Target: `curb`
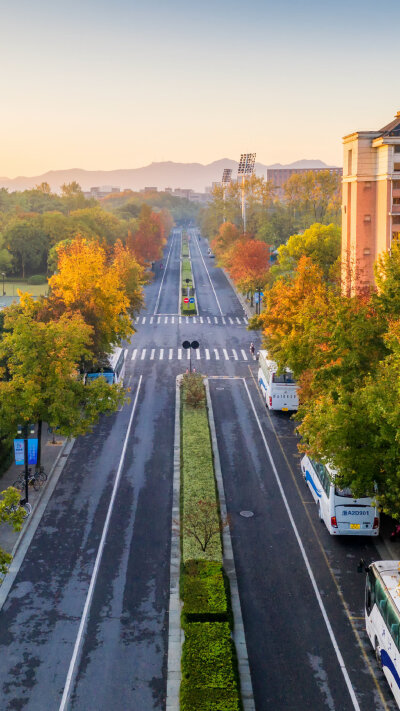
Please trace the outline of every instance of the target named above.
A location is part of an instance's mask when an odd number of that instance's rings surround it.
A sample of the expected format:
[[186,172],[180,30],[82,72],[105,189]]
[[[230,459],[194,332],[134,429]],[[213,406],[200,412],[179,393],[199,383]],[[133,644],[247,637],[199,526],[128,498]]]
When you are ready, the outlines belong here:
[[30,544],[42,518],[43,514],[52,495],[74,444],[75,438],[65,441],[50,470],[46,486],[42,488],[38,497],[31,515],[19,535],[12,551],[12,561],[6,574],[0,586],[0,612],[5,602],[18,573]]
[[171,530],[170,580],[168,636],[167,684],[166,699],[166,711],[179,711],[180,705],[179,701],[181,678],[181,658],[184,633],[181,627],[181,613],[182,605],[179,592],[181,551],[180,550],[180,418],[180,385],[183,375],[178,375],[176,379],[176,393],[175,416],[173,480],[173,496]]
[[[245,634],[240,601],[230,530],[229,523],[223,530],[223,559],[224,567],[230,582],[234,628],[233,637],[236,646],[242,698],[244,711],[255,711],[255,707]],[[206,390],[209,423],[214,460],[215,475],[217,484],[221,514],[223,518],[227,518],[227,511],[224,487],[219,455],[216,431],[209,386],[208,378],[204,378],[204,382]]]
[[238,299],[248,318],[252,318],[255,314],[251,313],[251,307],[247,303],[243,295],[238,292],[232,280],[223,267],[220,267],[226,278],[236,295]]

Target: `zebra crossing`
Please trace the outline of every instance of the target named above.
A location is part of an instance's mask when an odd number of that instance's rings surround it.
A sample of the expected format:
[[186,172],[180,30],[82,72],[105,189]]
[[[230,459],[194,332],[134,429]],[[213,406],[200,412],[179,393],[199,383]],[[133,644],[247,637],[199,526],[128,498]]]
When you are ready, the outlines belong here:
[[146,360],[155,361],[161,361],[165,360],[172,361],[189,360],[191,355],[192,361],[201,360],[212,361],[217,361],[221,360],[226,361],[248,361],[249,357],[244,349],[236,349],[200,348],[195,350],[179,348],[167,348],[134,348],[129,359],[133,361],[142,361]]
[[247,325],[249,320],[245,317],[237,317],[221,316],[223,317],[197,316],[163,315],[156,315],[158,314],[150,316],[139,316],[134,320],[135,325],[140,325],[179,324],[197,324],[220,325]]

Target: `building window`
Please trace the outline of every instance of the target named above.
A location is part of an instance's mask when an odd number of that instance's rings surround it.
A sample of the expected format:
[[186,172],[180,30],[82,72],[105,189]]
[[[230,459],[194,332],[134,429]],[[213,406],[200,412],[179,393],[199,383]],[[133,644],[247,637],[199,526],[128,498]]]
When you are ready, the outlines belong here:
[[365,214],[364,217],[364,222],[366,222],[370,223],[371,221],[371,215],[369,214]]
[[393,180],[392,185],[393,185],[393,189],[397,190],[400,189],[400,180]]
[[395,145],[394,148],[394,152],[396,153],[400,153],[400,145]]
[[348,175],[352,175],[352,149],[349,149],[347,159],[347,171]]
[[363,254],[365,256],[369,256],[371,255],[371,251],[370,248],[366,247],[365,249],[364,247]]
[[371,182],[365,182],[364,185],[365,189],[370,189],[371,187]]
[[394,171],[396,172],[400,172],[400,163],[394,163]]

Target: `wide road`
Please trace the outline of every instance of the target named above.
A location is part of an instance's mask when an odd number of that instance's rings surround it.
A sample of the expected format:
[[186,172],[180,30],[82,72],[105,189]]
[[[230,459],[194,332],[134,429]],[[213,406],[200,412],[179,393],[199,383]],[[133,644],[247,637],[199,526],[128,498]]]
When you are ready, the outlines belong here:
[[[257,711],[298,709],[306,705],[312,709],[354,709],[351,693],[364,711],[396,708],[370,651],[363,624],[363,577],[355,573],[360,554],[368,560],[380,558],[371,540],[333,540],[319,523],[311,498],[301,479],[292,420],[266,413],[256,385],[257,365],[249,356],[250,339],[260,346],[260,334],[248,333],[244,311],[225,277],[207,254],[207,244],[192,230],[190,245],[200,315],[191,319],[179,316],[180,231],[176,228],[170,236],[163,260],[163,269],[156,263],[154,281],[146,287],[146,307],[135,322],[136,333],[127,346],[125,385],[131,388],[131,401],[111,417],[104,418],[89,436],[78,438],[0,614],[0,710],[73,711],[161,711],[165,710],[175,388],[175,377],[189,366],[188,353],[181,348],[183,340],[198,340],[201,348],[192,355],[192,366],[209,375],[224,481],[232,527],[233,545]],[[331,630],[326,626],[309,572],[313,575]],[[348,675],[347,684],[332,642],[334,636]],[[299,545],[288,511],[302,540],[309,570]],[[266,443],[270,448],[279,481],[267,456]],[[247,509],[255,515],[246,519],[239,513]]]

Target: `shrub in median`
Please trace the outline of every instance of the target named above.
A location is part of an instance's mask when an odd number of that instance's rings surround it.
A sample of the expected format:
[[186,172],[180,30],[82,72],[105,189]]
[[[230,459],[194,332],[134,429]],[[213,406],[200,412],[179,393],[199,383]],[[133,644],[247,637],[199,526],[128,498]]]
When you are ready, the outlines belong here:
[[218,562],[193,560],[187,562],[183,568],[183,598],[184,602],[183,613],[185,622],[222,621],[228,621],[229,617],[227,595],[222,567]]
[[193,622],[185,624],[185,638],[182,655],[182,670],[183,676],[181,686],[180,711],[241,711],[242,707],[236,670],[236,661],[234,647],[230,634],[229,624],[224,622]]

